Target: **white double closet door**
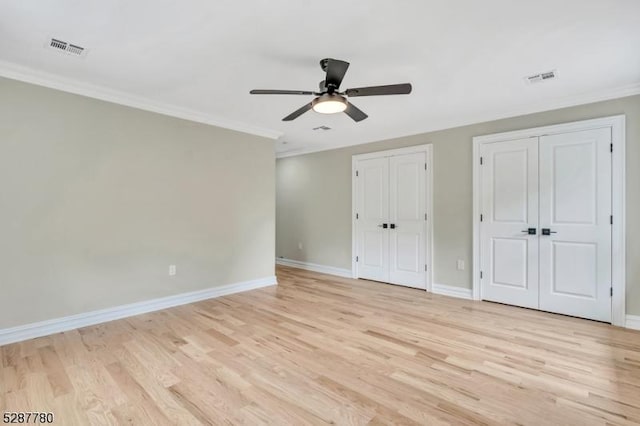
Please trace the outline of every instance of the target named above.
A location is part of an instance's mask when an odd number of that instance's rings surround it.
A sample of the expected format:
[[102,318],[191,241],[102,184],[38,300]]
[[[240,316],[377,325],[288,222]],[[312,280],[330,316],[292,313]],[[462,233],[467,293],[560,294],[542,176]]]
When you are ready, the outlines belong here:
[[426,151],[407,154],[357,160],[356,166],[357,172],[355,188],[356,233],[357,275],[361,278],[418,288],[426,289],[426,169]]
[[486,144],[481,147],[482,164],[481,180],[482,200],[481,245],[482,299],[602,321],[611,322],[612,242],[611,215],[612,207],[611,152],[611,128],[598,129]]

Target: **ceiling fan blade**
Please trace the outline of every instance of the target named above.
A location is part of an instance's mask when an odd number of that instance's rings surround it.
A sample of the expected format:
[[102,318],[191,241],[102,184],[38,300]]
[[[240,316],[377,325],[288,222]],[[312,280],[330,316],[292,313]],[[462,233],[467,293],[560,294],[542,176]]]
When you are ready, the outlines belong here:
[[356,122],[360,122],[368,117],[368,115],[352,104],[348,103],[346,108],[344,112],[351,118]]
[[281,120],[284,121],[291,121],[295,119],[306,112],[312,109],[312,103],[308,103],[310,104],[305,105],[292,113]]
[[250,94],[267,95],[314,95],[317,93],[309,91],[287,90],[269,90],[255,89],[250,91]]
[[411,93],[412,89],[412,85],[409,83],[402,84],[387,85],[379,86],[375,86],[356,88],[346,89],[345,94],[350,97],[365,96],[393,95],[403,94],[407,94]]
[[328,59],[327,63],[325,84],[327,87],[331,85],[338,89],[343,79],[350,64],[344,61],[333,59]]

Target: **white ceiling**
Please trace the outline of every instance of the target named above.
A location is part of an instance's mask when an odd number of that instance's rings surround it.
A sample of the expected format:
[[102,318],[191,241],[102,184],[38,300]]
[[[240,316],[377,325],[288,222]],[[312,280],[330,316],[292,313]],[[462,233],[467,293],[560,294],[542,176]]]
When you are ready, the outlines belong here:
[[[0,74],[201,121],[278,137],[277,152],[300,152],[367,142],[640,92],[640,0],[540,0],[533,2],[510,0],[389,0],[326,1],[272,0],[237,1],[225,0],[65,0],[49,1],[3,0],[0,4]],[[252,96],[247,93],[254,88],[315,90],[323,75],[317,61],[326,56],[352,63],[341,88],[411,82],[415,90],[408,96],[353,98],[353,103],[370,115],[368,120],[356,124],[343,114],[328,116],[310,112],[289,123],[280,119],[312,99],[302,96]],[[44,47],[49,36],[87,47],[89,54],[81,60]],[[558,80],[527,86],[522,77],[557,68]],[[333,128],[329,131],[312,131],[321,124]]]

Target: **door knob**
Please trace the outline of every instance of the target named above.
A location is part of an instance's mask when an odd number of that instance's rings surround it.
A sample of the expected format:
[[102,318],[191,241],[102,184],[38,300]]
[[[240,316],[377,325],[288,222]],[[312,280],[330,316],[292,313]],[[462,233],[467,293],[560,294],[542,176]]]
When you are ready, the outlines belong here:
[[549,235],[557,233],[556,231],[552,231],[548,228],[542,228],[542,235],[549,236]]
[[522,233],[526,233],[530,235],[536,235],[537,231],[537,229],[535,228],[529,228],[526,230],[521,231]]
[[381,228],[387,229],[388,225],[389,224],[383,223],[385,224],[378,225],[378,227],[383,227]]
[[396,224],[390,224],[390,228],[393,229],[397,228],[396,227]]

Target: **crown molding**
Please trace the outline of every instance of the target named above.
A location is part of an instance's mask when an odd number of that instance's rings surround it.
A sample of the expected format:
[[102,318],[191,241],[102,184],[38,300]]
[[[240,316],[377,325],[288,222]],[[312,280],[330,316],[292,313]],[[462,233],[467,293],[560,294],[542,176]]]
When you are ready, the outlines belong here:
[[0,61],[0,76],[7,78],[100,100],[177,118],[250,134],[271,139],[276,139],[282,136],[281,132],[248,124],[177,106],[158,102],[142,97],[135,96],[127,93],[88,83],[80,82],[4,61]]
[[[0,76],[11,79],[105,101],[177,118],[210,125],[272,139],[277,139],[283,136],[282,132],[232,120],[177,106],[158,102],[101,86],[76,81],[5,61],[0,61]],[[433,123],[428,127],[415,131],[397,134],[393,139],[469,125],[591,103],[640,94],[640,82],[630,85],[537,103],[506,110],[484,112],[480,114]],[[286,152],[276,153],[276,158],[285,158],[380,141],[378,138],[351,143],[340,143],[296,149]]]
[[[570,107],[632,96],[640,94],[640,82],[632,84],[583,94],[524,105],[511,109],[490,111],[475,115],[433,123],[428,127],[408,133],[401,134],[385,140],[394,139],[471,125],[543,112]],[[345,143],[329,144],[276,153],[278,159],[353,146],[382,141],[378,138],[354,143]]]

